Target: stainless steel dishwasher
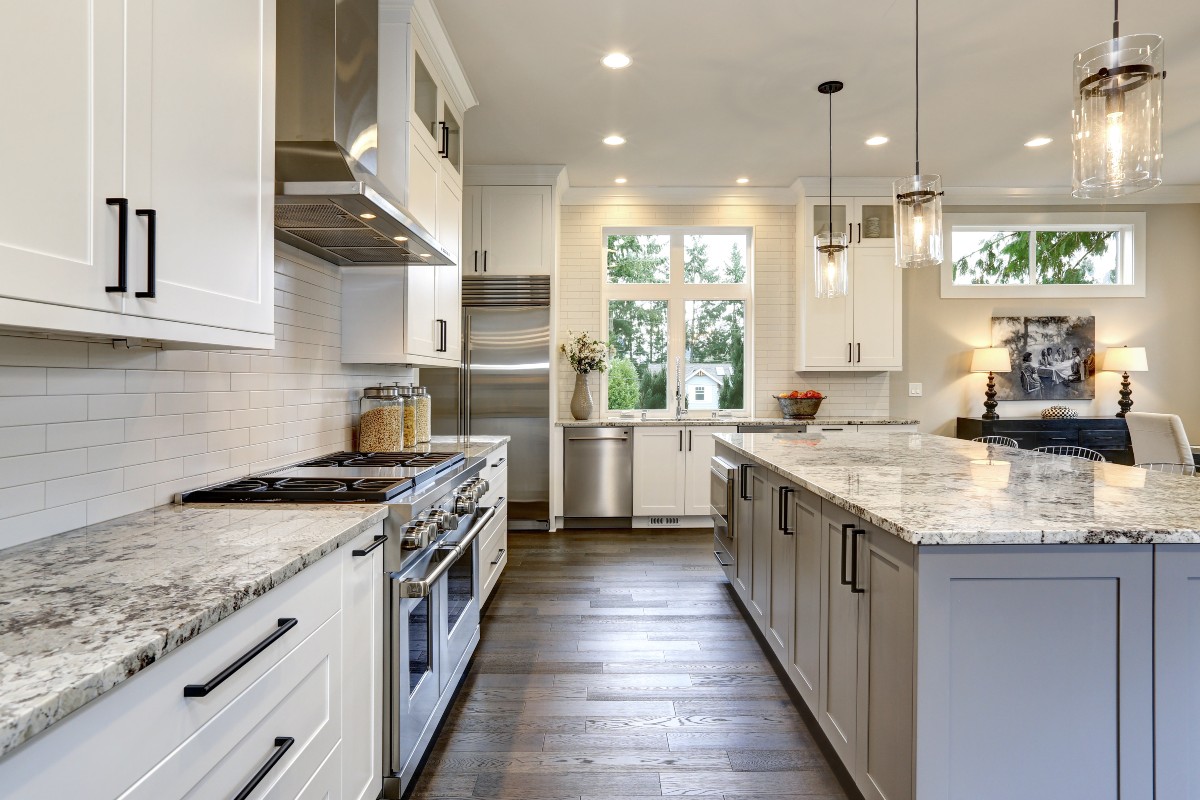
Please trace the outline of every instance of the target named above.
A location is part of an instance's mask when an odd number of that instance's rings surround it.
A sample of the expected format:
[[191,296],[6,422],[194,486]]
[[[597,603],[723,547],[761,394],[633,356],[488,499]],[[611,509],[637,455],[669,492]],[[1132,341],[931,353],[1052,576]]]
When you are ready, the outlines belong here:
[[567,427],[564,432],[564,516],[569,527],[585,527],[590,525],[627,526],[632,518],[632,459],[633,451],[632,428],[580,427]]

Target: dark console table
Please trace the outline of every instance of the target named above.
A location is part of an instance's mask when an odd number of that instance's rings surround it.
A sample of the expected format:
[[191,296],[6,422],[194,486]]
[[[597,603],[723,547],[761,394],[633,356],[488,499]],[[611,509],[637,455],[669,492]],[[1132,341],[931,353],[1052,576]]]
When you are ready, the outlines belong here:
[[1005,418],[994,420],[958,417],[957,422],[957,438],[970,439],[982,436],[993,435],[1007,436],[1016,440],[1022,449],[1056,445],[1076,445],[1099,451],[1109,462],[1131,465],[1135,462],[1125,419],[1115,417],[1082,417],[1071,419]]

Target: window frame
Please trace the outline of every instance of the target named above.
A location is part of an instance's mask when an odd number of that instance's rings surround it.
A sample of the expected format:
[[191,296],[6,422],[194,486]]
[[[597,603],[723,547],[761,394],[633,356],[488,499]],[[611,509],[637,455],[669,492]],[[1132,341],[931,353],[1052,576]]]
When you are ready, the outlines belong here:
[[[601,374],[600,388],[602,414],[617,415],[623,412],[672,415],[676,381],[674,362],[676,357],[685,358],[686,326],[685,301],[740,301],[744,303],[744,343],[743,407],[739,409],[721,409],[722,413],[745,415],[752,411],[754,399],[753,362],[754,344],[754,313],[753,292],[755,269],[753,226],[645,226],[613,225],[601,229],[600,306],[602,337],[607,341],[609,337],[609,302],[615,300],[667,301],[668,331],[667,381],[666,385],[667,405],[665,409],[608,409],[608,372]],[[609,283],[608,278],[608,237],[624,235],[670,235],[668,283]],[[690,235],[744,235],[746,239],[746,280],[742,283],[685,283],[686,239]]]
[[[1146,214],[1142,212],[1037,212],[1007,213],[966,212],[944,214],[943,219],[943,238],[945,255],[941,269],[941,298],[1074,298],[1145,297],[1145,237]],[[1119,270],[1127,274],[1130,282],[1115,285],[1026,283],[994,285],[953,283],[954,254],[953,249],[953,233],[956,228],[960,230],[1069,231],[1076,230],[1099,231],[1117,231],[1120,235]],[[1031,263],[1030,280],[1034,277],[1035,264]]]

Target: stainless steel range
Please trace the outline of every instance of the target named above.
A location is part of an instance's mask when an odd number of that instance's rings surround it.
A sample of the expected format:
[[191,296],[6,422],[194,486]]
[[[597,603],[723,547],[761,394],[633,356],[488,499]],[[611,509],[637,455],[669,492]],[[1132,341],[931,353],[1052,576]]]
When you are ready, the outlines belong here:
[[182,494],[184,503],[300,502],[384,504],[390,509],[384,524],[384,565],[388,581],[387,606],[384,610],[384,798],[399,798],[409,786],[479,640],[481,576],[478,536],[496,512],[478,504],[490,487],[478,476],[486,461],[481,458],[468,459],[461,453],[366,453],[342,452],[227,483]]

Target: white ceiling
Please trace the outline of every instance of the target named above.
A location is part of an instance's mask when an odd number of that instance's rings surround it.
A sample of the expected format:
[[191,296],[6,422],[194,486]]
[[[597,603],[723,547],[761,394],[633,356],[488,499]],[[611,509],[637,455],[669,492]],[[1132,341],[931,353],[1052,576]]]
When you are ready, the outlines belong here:
[[[614,176],[627,176],[630,187],[728,186],[742,174],[755,186],[786,187],[801,177],[827,174],[827,105],[815,86],[825,79],[843,80],[847,88],[834,97],[834,175],[852,177],[903,175],[913,170],[913,0],[854,0],[842,3],[779,0],[434,0],[480,102],[467,116],[467,162],[473,164],[566,164],[571,186],[611,187]],[[925,0],[921,7],[922,170],[942,174],[945,185],[960,187],[1062,187],[1071,184],[1070,120],[1073,54],[1111,36],[1111,5],[1093,0]],[[1122,33],[1156,32],[1166,38],[1165,184],[1200,185],[1200,4],[1195,0],[1129,0],[1122,5]],[[603,67],[599,58],[612,49],[631,54],[633,65],[617,72]],[[1037,134],[1056,139],[1041,149],[1024,148],[1022,143]],[[629,143],[613,148],[599,141],[611,132],[624,135]],[[876,133],[890,136],[890,144],[872,149],[863,141]]]

